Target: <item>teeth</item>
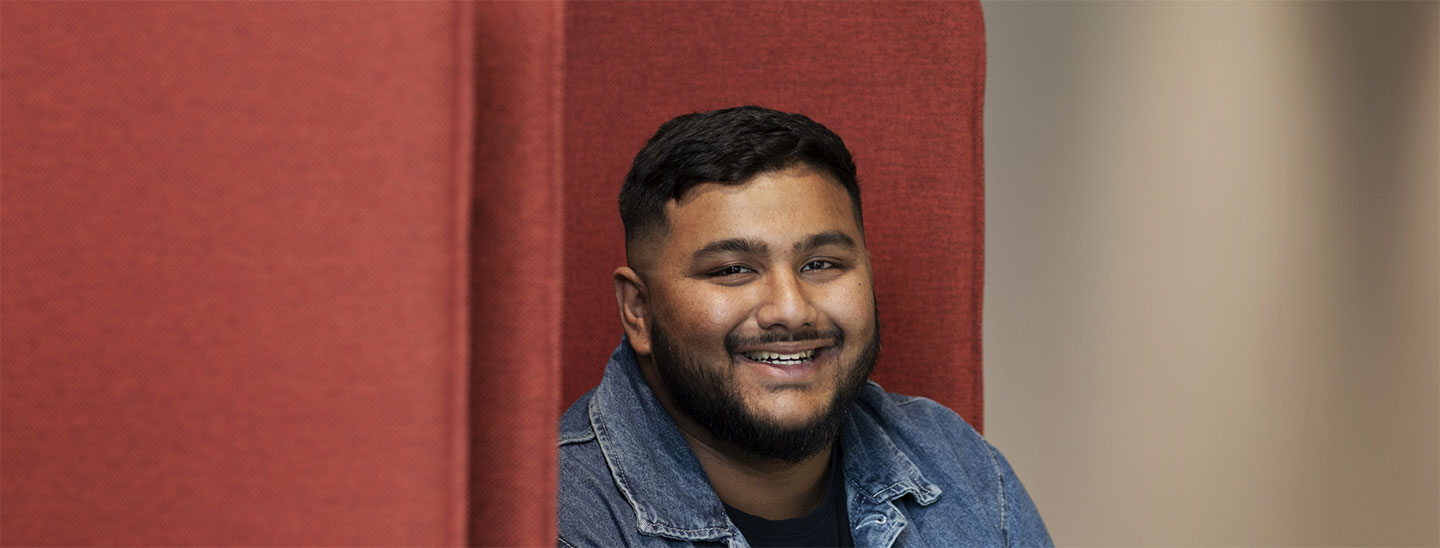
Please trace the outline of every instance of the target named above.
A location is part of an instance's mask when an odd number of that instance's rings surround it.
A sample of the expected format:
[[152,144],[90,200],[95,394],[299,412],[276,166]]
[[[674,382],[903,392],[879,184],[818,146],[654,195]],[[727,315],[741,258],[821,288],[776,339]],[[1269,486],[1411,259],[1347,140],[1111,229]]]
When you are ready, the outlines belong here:
[[754,352],[747,352],[743,354],[752,360],[772,363],[781,362],[797,362],[807,360],[814,356],[815,350],[808,351],[792,354],[781,354],[773,352],[760,351]]

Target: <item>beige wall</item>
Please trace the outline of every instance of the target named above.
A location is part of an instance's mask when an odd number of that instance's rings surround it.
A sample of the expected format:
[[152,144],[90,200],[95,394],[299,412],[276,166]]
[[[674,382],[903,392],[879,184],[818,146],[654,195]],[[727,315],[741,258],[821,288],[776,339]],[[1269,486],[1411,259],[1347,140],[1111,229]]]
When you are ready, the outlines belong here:
[[990,54],[986,117],[988,230],[985,328],[987,435],[1015,464],[1060,545],[1440,545],[1440,205],[1440,3],[1227,2],[985,3]]

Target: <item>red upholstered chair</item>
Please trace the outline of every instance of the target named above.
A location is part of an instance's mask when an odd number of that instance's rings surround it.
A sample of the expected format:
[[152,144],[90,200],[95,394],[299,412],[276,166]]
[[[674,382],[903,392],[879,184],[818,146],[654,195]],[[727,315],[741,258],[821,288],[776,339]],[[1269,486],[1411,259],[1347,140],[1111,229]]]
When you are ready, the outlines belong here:
[[606,360],[621,334],[609,273],[624,262],[622,230],[616,207],[617,191],[633,156],[662,122],[679,114],[750,103],[807,115],[842,135],[858,166],[882,329],[883,350],[874,378],[891,391],[927,396],[956,410],[978,429],[983,423],[980,333],[983,268],[983,198],[981,126],[985,55],[982,17],[977,3],[858,2],[854,3],[730,2],[578,2],[567,5],[565,99],[565,289],[564,404],[568,404],[598,382]]
[[[471,277],[471,256],[502,257],[512,236],[472,240],[473,216],[497,208],[525,221],[512,196],[545,203],[544,184],[558,188],[558,73],[562,43],[561,5],[451,2],[338,3],[60,3],[0,2],[0,350],[0,545],[248,545],[306,546],[528,544],[552,542],[554,418],[558,389],[558,358],[510,381],[485,372],[518,364],[471,355],[473,317],[468,288],[491,279]],[[466,530],[505,491],[511,521]],[[487,404],[507,408],[508,422],[492,414],[472,433],[469,412],[488,412]],[[504,181],[472,210],[471,196]],[[547,209],[542,225],[559,227],[560,214]],[[541,328],[558,334],[558,312]],[[528,409],[504,398],[531,399]]]
[[620,335],[609,273],[624,260],[615,196],[631,157],[660,123],[678,113],[756,103],[807,114],[845,136],[859,164],[885,344],[876,377],[887,389],[937,398],[981,426],[980,311],[983,241],[980,120],[984,70],[983,24],[975,3],[498,3],[0,3],[0,446],[0,545],[540,545],[554,542],[555,424],[560,410],[596,382]]

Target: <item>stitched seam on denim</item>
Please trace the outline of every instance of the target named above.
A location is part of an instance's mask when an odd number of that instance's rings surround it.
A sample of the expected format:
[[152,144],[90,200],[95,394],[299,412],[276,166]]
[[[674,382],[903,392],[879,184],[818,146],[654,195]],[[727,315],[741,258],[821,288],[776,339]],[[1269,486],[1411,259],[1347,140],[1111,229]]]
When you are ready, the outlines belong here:
[[1004,477],[995,454],[996,450],[987,443],[988,454],[992,463],[993,468],[997,478],[997,486],[1000,515],[1000,527],[1003,542],[1005,546],[1011,546],[1008,539],[1007,508],[1005,493]]
[[906,399],[902,400],[896,402],[897,406],[906,406],[910,405],[914,403],[925,401],[934,401],[924,397],[912,396],[907,396]]
[[913,487],[908,485],[904,482],[897,482],[877,492],[872,496],[878,502],[888,502],[903,495],[907,492],[913,491]]
[[[622,469],[615,464],[605,444],[601,441],[600,445],[602,455],[605,459],[607,466],[616,477],[617,487],[621,492],[626,501],[636,514],[637,520],[648,521],[648,517],[642,512],[629,489],[628,481]],[[608,439],[609,433],[602,420],[600,420],[595,408],[595,401],[593,398],[590,403],[589,416],[593,432],[595,433],[598,442],[602,436]]]
[[[913,497],[923,506],[927,506],[938,500],[939,494],[932,491],[941,491],[939,487],[920,476],[917,469],[916,474],[911,477],[912,485],[911,492]],[[928,496],[928,501],[925,500]]]
[[[902,481],[891,485],[871,495],[871,498],[877,502],[888,502],[908,494],[915,498],[916,502],[923,506],[927,506],[938,500],[939,495],[932,495],[930,491],[920,488],[917,483],[911,483]],[[921,499],[925,496],[931,496],[928,502]]]
[[[844,476],[844,483],[854,488],[854,492],[860,495],[868,495],[867,490],[847,476]],[[847,513],[848,515],[851,502],[848,496],[848,490],[847,488],[846,507]]]
[[921,502],[921,499],[930,494],[930,489],[935,488],[934,484],[928,481],[904,452],[891,445],[893,459],[897,462],[907,463],[908,467],[904,470],[905,480],[899,481],[882,491],[886,491],[901,486],[904,490],[890,498],[897,498],[907,492],[923,505],[927,505],[934,501],[933,497],[929,502]]
[[[908,524],[902,513],[896,519],[890,520],[891,525],[890,528],[892,532],[882,545],[888,548],[894,546],[899,536],[903,533],[905,528]],[[890,503],[890,510],[895,511],[896,514],[900,514],[893,503]]]
[[557,535],[557,539],[561,545],[562,545],[569,548],[577,548],[572,544],[566,541],[563,537],[558,537]]
[[705,536],[698,538],[685,538],[684,540],[693,542],[701,540],[710,541],[719,541],[712,536],[719,534],[723,539],[726,535],[728,528],[707,527],[699,529],[688,529],[676,527],[652,521],[652,526],[658,530],[662,530],[667,533],[678,536],[694,536],[690,533],[700,534]]
[[[617,477],[617,485],[627,502],[635,512],[638,519],[648,524],[651,528],[668,533],[675,536],[690,536],[689,533],[694,533],[712,536],[718,533],[723,535],[728,529],[709,527],[698,529],[685,529],[672,526],[658,521],[656,517],[642,511],[638,501],[629,488],[629,481],[623,469],[610,459],[610,455],[605,449],[605,444],[601,443],[602,454],[605,458],[608,466]],[[593,430],[598,441],[602,436],[607,439],[611,437],[608,430],[603,421],[593,412],[595,400],[592,400],[590,417]],[[684,539],[693,542],[701,539],[686,538]]]
[[591,441],[597,439],[593,431],[571,437],[563,437],[558,441],[558,446],[563,446]]
[[[878,494],[870,494],[864,487],[848,478],[844,481],[855,489],[855,493],[859,499],[863,499],[868,498],[873,504],[888,504],[890,508],[894,509],[894,504],[888,500],[877,498]],[[882,508],[877,508],[880,514],[880,520],[868,519],[852,524],[852,529],[857,531],[863,527],[884,526],[887,522],[886,513]],[[850,514],[851,506],[852,501],[847,497],[846,506],[847,515]],[[851,516],[851,518],[861,517],[868,518],[873,518],[873,514],[862,516]],[[896,487],[893,484],[891,488]]]

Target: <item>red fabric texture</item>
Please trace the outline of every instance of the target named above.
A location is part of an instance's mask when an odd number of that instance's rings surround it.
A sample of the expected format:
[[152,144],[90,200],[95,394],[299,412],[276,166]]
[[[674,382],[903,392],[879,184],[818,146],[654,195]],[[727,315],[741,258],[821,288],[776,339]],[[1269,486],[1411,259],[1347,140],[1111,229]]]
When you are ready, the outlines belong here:
[[469,127],[456,99],[467,51],[458,49],[462,13],[451,3],[2,3],[0,7],[0,159],[0,258],[3,371],[0,375],[0,542],[9,545],[431,545],[464,544],[466,404],[465,305],[467,207],[456,207],[470,174],[457,164],[457,133]]
[[476,2],[477,43],[475,193],[472,268],[475,367],[471,395],[473,414],[471,543],[477,545],[530,546],[555,544],[557,433],[561,353],[563,208],[561,180],[561,68],[563,60],[563,4],[546,2]]
[[983,239],[980,121],[984,63],[983,24],[976,3],[485,2],[307,3],[57,3],[0,1],[0,458],[0,545],[549,545],[555,541],[555,428],[559,410],[595,384],[620,334],[610,274],[625,258],[615,198],[632,156],[661,122],[680,113],[749,103],[805,113],[845,136],[859,163],[885,343],[876,378],[894,391],[931,396],[981,426],[980,311]]
[[953,408],[979,429],[983,421],[980,336],[983,269],[983,189],[981,128],[985,50],[980,5],[968,2],[576,2],[566,13],[565,158],[566,201],[564,355],[564,406],[598,383],[607,357],[621,336],[610,273],[624,263],[623,234],[616,207],[617,192],[634,154],[662,122],[679,114],[751,103],[806,114],[844,137],[859,165],[868,245],[872,253],[884,348],[874,378],[891,391],[926,396]]

